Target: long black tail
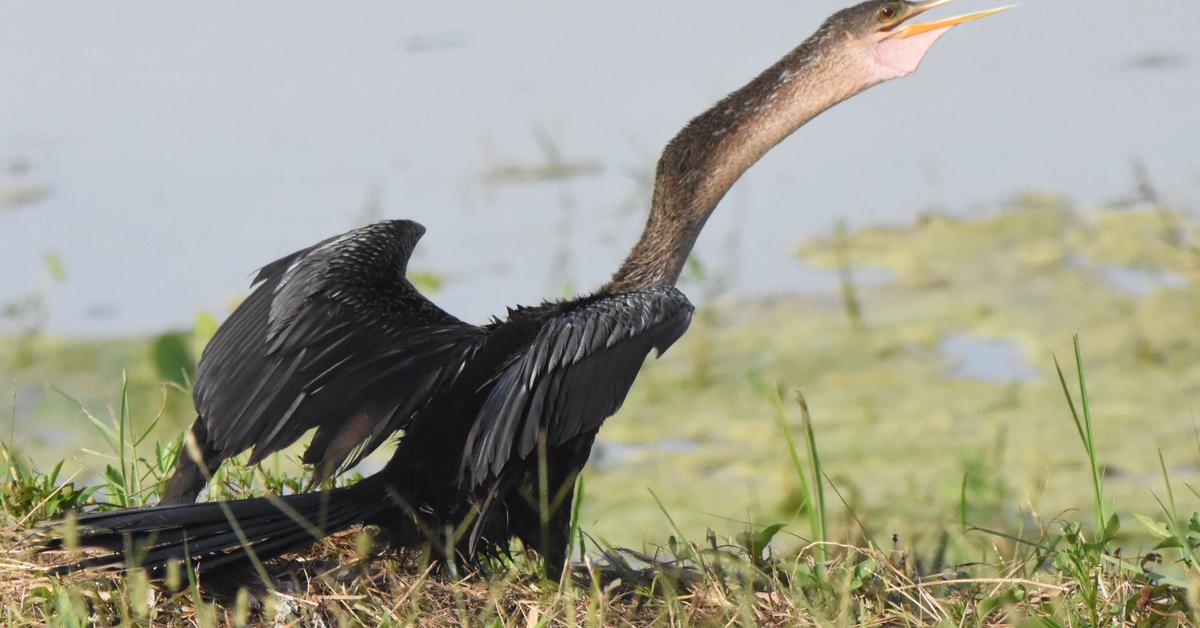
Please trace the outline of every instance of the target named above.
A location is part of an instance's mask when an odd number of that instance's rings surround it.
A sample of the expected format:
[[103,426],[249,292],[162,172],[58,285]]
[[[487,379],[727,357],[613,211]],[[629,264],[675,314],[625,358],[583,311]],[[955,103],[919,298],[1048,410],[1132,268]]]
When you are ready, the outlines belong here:
[[[189,561],[200,572],[249,565],[251,551],[260,561],[272,558],[363,522],[383,508],[382,500],[372,497],[368,479],[353,486],[326,491],[293,495],[187,505],[174,505],[83,515],[77,519],[78,546],[108,549],[111,553],[55,568],[54,574],[95,567],[141,567],[160,577],[171,561]],[[63,548],[64,538],[56,538],[46,543],[44,550]]]

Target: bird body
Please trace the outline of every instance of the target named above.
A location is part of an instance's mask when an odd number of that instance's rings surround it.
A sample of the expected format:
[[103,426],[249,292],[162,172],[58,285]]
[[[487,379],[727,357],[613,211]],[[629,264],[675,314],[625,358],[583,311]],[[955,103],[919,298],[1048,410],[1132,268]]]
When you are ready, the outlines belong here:
[[[509,310],[507,318],[479,326],[462,322],[423,297],[405,277],[407,263],[425,228],[406,220],[385,221],[333,237],[268,264],[256,276],[254,290],[221,327],[202,355],[194,395],[198,415],[160,507],[84,515],[78,519],[80,543],[113,551],[65,568],[123,564],[125,547],[140,549],[140,564],[154,571],[187,557],[202,571],[246,563],[251,551],[264,559],[361,522],[379,525],[397,546],[432,546],[436,558],[457,563],[505,552],[513,536],[539,552],[553,573],[565,564],[572,488],[603,422],[619,409],[647,355],[665,352],[687,329],[694,308],[675,284],[702,227],[728,189],[763,154],[822,111],[876,84],[912,72],[932,43],[953,25],[993,12],[982,12],[929,24],[905,24],[910,18],[946,1],[871,0],[835,14],[810,38],[750,82],[690,122],[667,145],[658,164],[649,217],[642,236],[609,282],[589,296]],[[303,458],[322,478],[336,475],[399,433],[394,454],[381,471],[346,489],[189,506],[222,460],[252,447],[251,464],[316,429]]]
[[[276,548],[283,538],[312,538],[311,530],[365,523],[378,524],[398,546],[447,543],[430,533],[472,522],[465,547],[452,549],[450,558],[502,553],[513,535],[539,550],[556,567],[565,562],[565,532],[574,479],[586,463],[599,425],[619,408],[647,354],[664,351],[687,329],[693,307],[674,286],[661,285],[511,309],[506,320],[475,327],[454,319],[420,296],[404,277],[404,266],[424,228],[408,220],[380,222],[327,240],[269,264],[256,277],[257,287],[213,339],[203,355],[194,399],[201,414],[192,429],[194,455],[183,454],[166,496],[177,503],[165,508],[83,516],[79,523],[138,533],[148,520],[156,531],[171,515],[198,517],[186,505],[223,459],[252,445],[251,463],[290,444],[314,426],[317,430],[303,458],[327,475],[354,463],[400,429],[405,433],[384,470],[352,487],[328,493],[328,502],[305,497],[293,506],[312,526],[289,520],[270,500],[242,500],[233,510],[238,520],[268,536],[259,547]],[[206,535],[190,534],[191,543],[202,547],[240,541],[219,510],[207,508],[202,515],[215,520]],[[541,464],[546,466],[547,484],[558,496],[553,513],[538,513]],[[172,555],[161,550],[144,556],[143,567],[163,567]],[[120,550],[120,533],[88,542]],[[232,559],[197,561],[202,570],[226,566]],[[353,409],[349,420],[336,413],[337,407]]]

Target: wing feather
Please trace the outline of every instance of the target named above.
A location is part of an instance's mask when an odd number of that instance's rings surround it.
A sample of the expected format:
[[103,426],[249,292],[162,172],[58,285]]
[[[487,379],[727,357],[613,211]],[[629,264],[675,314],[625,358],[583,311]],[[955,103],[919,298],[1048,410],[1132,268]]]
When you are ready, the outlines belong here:
[[477,486],[488,477],[499,473],[511,458],[527,458],[535,450],[540,433],[545,432],[548,446],[557,446],[578,435],[596,429],[620,407],[646,356],[653,350],[661,354],[687,329],[693,309],[685,297],[673,287],[654,287],[589,300],[544,322],[531,344],[518,355],[495,380],[479,412],[465,446],[461,472],[464,483]]
[[[438,391],[451,383],[481,344],[485,330],[462,322],[438,308],[415,289],[405,276],[407,261],[425,229],[414,221],[384,221],[329,239],[265,265],[254,278],[256,288],[221,327],[202,355],[194,396],[197,409],[217,450],[227,456],[254,447],[251,463],[287,446],[315,426],[319,430],[303,459],[336,471],[356,463],[400,428]],[[328,450],[342,429],[353,429],[360,440]]]

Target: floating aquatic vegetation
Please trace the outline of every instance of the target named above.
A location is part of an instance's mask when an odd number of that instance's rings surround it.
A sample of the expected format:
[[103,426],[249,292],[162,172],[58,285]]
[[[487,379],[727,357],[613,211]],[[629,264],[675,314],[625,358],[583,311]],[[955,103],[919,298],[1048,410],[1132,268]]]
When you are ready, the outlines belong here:
[[[1081,335],[1095,406],[1099,446],[1112,473],[1110,497],[1129,507],[1155,508],[1146,486],[1156,478],[1153,451],[1163,449],[1168,460],[1195,458],[1192,415],[1200,388],[1200,306],[1197,223],[1183,213],[1158,208],[1124,211],[1078,209],[1056,199],[1028,196],[1006,210],[970,218],[928,216],[905,228],[864,228],[833,239],[804,243],[798,250],[804,263],[833,269],[845,263],[894,273],[893,282],[856,287],[863,333],[849,320],[836,294],[725,306],[741,309],[737,325],[716,330],[710,342],[722,349],[715,374],[703,388],[689,385],[684,366],[696,340],[686,335],[668,357],[652,363],[621,414],[607,425],[600,440],[627,443],[656,442],[670,435],[691,439],[695,447],[589,471],[590,508],[607,514],[593,528],[625,540],[638,523],[655,525],[655,508],[633,498],[637,486],[652,486],[681,526],[694,531],[718,524],[713,514],[759,518],[775,514],[776,496],[788,493],[788,462],[767,402],[753,395],[747,372],[805,390],[821,440],[826,471],[876,519],[942,517],[946,508],[931,508],[930,499],[954,500],[962,482],[966,452],[991,450],[1001,437],[1010,445],[998,453],[1007,484],[1036,500],[1034,506],[1048,513],[1088,502],[1079,455],[1061,444],[1072,438],[1051,358],[1070,354],[1072,334]],[[1147,286],[1134,290],[1112,278],[1115,267],[1146,276]],[[1180,478],[1197,480],[1199,469],[1180,469]]]

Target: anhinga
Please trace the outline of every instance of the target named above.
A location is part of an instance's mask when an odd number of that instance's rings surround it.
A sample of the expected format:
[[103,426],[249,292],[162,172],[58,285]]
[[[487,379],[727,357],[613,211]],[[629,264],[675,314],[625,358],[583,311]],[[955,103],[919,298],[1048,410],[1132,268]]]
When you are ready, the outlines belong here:
[[[480,326],[463,323],[424,298],[405,277],[405,267],[424,227],[406,220],[381,222],[329,239],[268,264],[255,277],[256,288],[220,328],[201,358],[194,395],[198,415],[160,507],[79,516],[77,542],[113,552],[65,568],[125,564],[124,550],[134,548],[139,565],[158,572],[170,561],[189,558],[201,572],[246,563],[248,548],[263,559],[300,547],[322,536],[362,523],[379,525],[397,546],[441,545],[440,557],[465,561],[506,551],[512,536],[540,552],[552,574],[564,566],[572,488],[604,420],[618,410],[648,353],[665,351],[687,328],[694,308],[674,285],[706,220],[733,183],[768,150],[824,110],[872,86],[913,72],[934,42],[954,25],[999,11],[995,9],[924,24],[907,20],[949,0],[917,2],[872,0],[834,14],[811,37],[749,83],[691,121],[667,145],[658,164],[647,228],[611,281],[587,297],[509,310],[507,319]],[[190,505],[222,460],[252,447],[251,464],[291,444],[312,427],[317,429],[303,459],[326,478],[354,464],[399,431],[397,449],[383,470],[349,487],[294,495]]]

